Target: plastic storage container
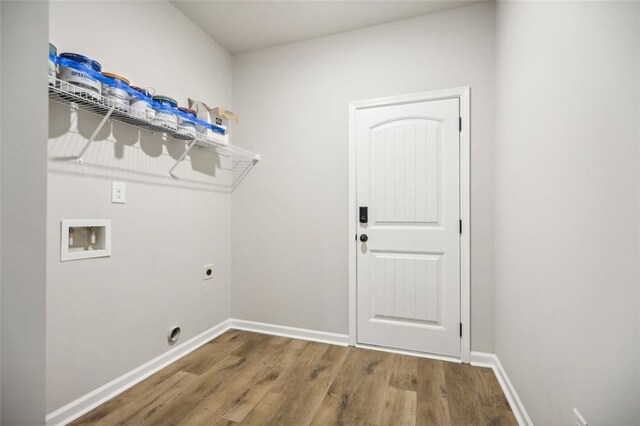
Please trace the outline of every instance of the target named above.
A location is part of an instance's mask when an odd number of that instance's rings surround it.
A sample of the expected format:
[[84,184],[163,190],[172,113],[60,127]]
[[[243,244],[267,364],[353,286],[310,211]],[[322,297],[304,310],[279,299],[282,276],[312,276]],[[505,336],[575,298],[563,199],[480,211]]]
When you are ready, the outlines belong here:
[[196,117],[196,111],[188,108],[182,107],[177,108],[182,113],[178,115],[178,124],[181,126],[183,131],[193,137],[197,136],[196,135],[196,125],[194,120]]
[[155,117],[159,125],[175,130],[177,129],[178,119],[176,112],[177,102],[175,99],[165,96],[157,95],[152,98],[156,104],[153,108],[157,111]]
[[150,119],[154,118],[156,113],[151,105],[152,99],[149,90],[140,87],[132,86],[130,87],[135,91],[130,97],[130,112],[139,118],[143,118]]
[[103,72],[102,75],[107,78],[102,83],[101,87],[103,96],[111,100],[115,103],[116,108],[120,106],[129,106],[130,102],[130,96],[128,90],[130,84],[129,80],[119,75],[112,73]]
[[55,61],[57,54],[57,50],[56,46],[49,42],[49,65],[48,69],[49,85],[53,86],[57,77],[57,65]]
[[100,74],[101,68],[100,63],[83,55],[72,53],[63,53],[59,55],[59,72],[60,80],[70,83],[74,87],[73,91],[78,94],[98,99],[100,98],[102,86],[96,74]]

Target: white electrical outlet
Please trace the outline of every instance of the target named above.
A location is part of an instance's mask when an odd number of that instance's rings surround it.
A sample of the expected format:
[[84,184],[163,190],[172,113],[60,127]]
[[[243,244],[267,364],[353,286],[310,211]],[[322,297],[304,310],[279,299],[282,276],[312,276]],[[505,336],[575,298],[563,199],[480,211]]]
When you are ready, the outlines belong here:
[[213,279],[215,275],[215,271],[213,265],[204,265],[203,274],[203,280],[208,280]]
[[124,204],[126,200],[126,184],[123,182],[112,182],[112,203]]
[[588,426],[588,424],[586,421],[578,411],[578,410],[574,408],[573,412],[574,422],[573,424],[576,426]]

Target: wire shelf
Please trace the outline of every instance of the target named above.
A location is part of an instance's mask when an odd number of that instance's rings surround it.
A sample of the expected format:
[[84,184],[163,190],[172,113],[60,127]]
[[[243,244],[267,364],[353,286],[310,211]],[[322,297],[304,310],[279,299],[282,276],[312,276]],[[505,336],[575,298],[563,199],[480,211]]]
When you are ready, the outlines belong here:
[[214,152],[227,161],[223,161],[217,166],[227,172],[228,178],[228,185],[232,191],[260,159],[259,155],[239,147],[227,143],[228,137],[218,134],[205,135],[196,131],[192,128],[179,125],[171,121],[149,116],[144,111],[125,105],[81,87],[50,76],[48,89],[50,100],[71,106],[73,108],[103,116],[103,120],[77,156],[77,163],[83,164],[83,156],[92,143],[99,132],[108,120],[115,120],[174,139],[184,141],[188,147],[169,172],[169,177],[178,178],[172,173],[194,147]]

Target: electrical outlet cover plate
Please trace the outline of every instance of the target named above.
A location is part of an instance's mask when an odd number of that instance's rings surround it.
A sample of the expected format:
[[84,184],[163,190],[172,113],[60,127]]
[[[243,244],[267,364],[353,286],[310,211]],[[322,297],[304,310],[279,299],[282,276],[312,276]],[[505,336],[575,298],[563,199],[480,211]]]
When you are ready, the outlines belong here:
[[573,412],[574,420],[574,425],[577,426],[588,426],[588,424],[586,421],[578,411],[578,410],[574,408]]
[[112,182],[112,203],[124,204],[126,200],[126,183],[122,182]]
[[215,275],[215,271],[213,265],[211,264],[209,265],[204,265],[203,272],[203,280],[208,280],[213,279]]

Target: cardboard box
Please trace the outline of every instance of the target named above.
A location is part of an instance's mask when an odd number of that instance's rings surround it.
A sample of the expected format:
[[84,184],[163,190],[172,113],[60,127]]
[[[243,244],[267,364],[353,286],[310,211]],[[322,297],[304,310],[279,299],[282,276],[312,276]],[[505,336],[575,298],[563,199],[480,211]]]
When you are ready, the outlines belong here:
[[[203,102],[188,98],[189,108],[190,108],[196,111],[197,117],[199,119],[225,129],[226,133],[224,139],[228,144],[228,127],[229,121],[239,122],[239,116],[236,114],[223,108],[219,107],[212,108]],[[214,133],[210,129],[206,129],[201,126],[196,126],[196,130],[208,136],[215,137]]]
[[229,121],[233,121],[239,124],[239,116],[232,112],[224,109],[220,107],[217,107],[210,111],[215,120],[214,124],[227,129]]

